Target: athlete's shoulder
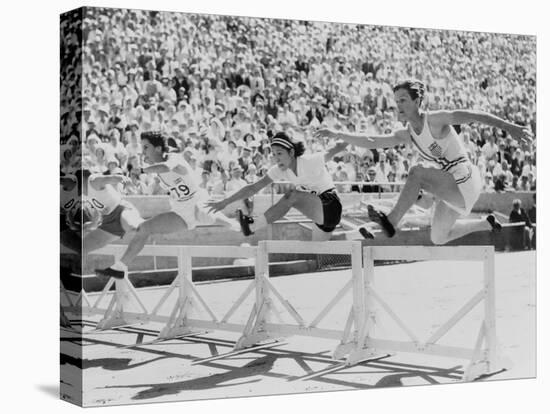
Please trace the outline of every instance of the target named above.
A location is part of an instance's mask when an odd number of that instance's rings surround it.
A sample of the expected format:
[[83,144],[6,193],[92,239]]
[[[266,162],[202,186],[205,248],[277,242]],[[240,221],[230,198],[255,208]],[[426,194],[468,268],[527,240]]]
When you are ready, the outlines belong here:
[[188,171],[189,165],[185,159],[182,153],[169,153],[167,156],[166,161],[166,165],[171,169],[173,169],[179,166],[185,167]]
[[275,180],[279,178],[283,175],[283,171],[276,165],[273,165],[268,169],[267,174],[272,180]]
[[326,152],[324,151],[319,151],[311,153],[304,154],[300,157],[305,161],[316,162],[320,161],[324,163],[324,159]]
[[435,110],[431,111],[426,111],[425,115],[426,117],[426,121],[430,123],[431,125],[438,124],[445,124],[449,122],[449,120],[453,113],[453,111],[447,110]]
[[176,152],[172,152],[167,155],[167,160],[171,162],[176,163],[187,166],[188,164],[183,155],[183,153]]
[[93,173],[89,176],[88,181],[91,182],[99,178],[105,177],[104,176],[104,175],[100,173]]

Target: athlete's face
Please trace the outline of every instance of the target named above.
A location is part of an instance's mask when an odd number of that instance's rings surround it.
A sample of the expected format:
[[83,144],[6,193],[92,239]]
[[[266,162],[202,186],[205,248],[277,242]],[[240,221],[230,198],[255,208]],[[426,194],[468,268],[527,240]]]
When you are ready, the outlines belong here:
[[273,155],[275,161],[277,166],[282,170],[288,169],[291,165],[294,159],[294,150],[288,150],[280,146],[276,145],[272,147]]
[[142,145],[143,161],[148,164],[153,164],[162,161],[162,148],[157,146],[157,147],[153,146],[147,139],[142,139],[141,142]]
[[418,98],[414,100],[411,97],[409,93],[406,89],[398,89],[394,94],[394,98],[396,102],[398,110],[398,115],[399,119],[404,120],[410,119],[413,115],[417,113],[419,108],[419,100]]

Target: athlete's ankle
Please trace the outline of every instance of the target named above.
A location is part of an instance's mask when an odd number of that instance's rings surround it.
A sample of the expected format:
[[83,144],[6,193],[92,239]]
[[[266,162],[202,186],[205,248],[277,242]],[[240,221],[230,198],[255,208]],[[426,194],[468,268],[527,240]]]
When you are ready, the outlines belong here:
[[128,270],[128,267],[122,262],[118,260],[111,266],[112,269],[120,271],[124,271],[124,272]]

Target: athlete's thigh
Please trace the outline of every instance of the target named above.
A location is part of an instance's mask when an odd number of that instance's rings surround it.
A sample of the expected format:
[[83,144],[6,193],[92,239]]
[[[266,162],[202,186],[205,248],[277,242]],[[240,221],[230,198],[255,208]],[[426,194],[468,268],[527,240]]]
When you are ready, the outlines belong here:
[[78,253],[81,251],[82,243],[82,239],[79,233],[72,230],[68,229],[60,232],[60,241],[63,246],[72,250]]
[[88,253],[103,247],[120,238],[118,236],[100,229],[95,229],[89,233],[84,236],[82,243],[82,247],[85,253]]
[[121,225],[125,232],[136,230],[137,228],[144,220],[139,213],[138,209],[132,208],[126,208],[121,214],[120,219]]
[[452,174],[435,168],[421,168],[421,176],[422,188],[435,196],[435,197],[448,202],[456,206],[464,207],[465,203],[464,199]]
[[431,229],[432,233],[438,233],[447,234],[455,224],[460,215],[459,213],[450,207],[443,201],[439,200],[436,203],[432,220]]
[[314,223],[312,226],[312,241],[326,241],[330,240],[332,236],[332,232],[326,232],[317,227]]
[[141,225],[142,228],[150,234],[167,234],[185,230],[188,228],[186,222],[177,214],[173,212],[168,212],[166,213],[162,213],[149,219],[144,221]]
[[322,203],[319,197],[315,194],[306,192],[298,191],[294,191],[293,197],[296,199],[292,206],[308,217],[317,223],[323,223],[324,220],[323,207]]

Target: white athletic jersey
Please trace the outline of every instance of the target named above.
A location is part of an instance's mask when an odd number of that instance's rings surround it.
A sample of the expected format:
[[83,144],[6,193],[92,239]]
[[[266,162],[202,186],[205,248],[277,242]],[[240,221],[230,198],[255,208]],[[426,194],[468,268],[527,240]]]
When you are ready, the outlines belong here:
[[92,174],[88,180],[88,190],[87,201],[91,203],[92,207],[99,211],[102,215],[106,215],[112,212],[122,201],[122,196],[111,184],[107,184],[103,190],[95,190],[91,184],[94,179],[105,176],[101,174]]
[[317,152],[313,154],[303,155],[297,158],[297,175],[290,169],[282,170],[276,165],[272,167],[268,170],[267,175],[274,181],[288,181],[294,184],[298,190],[312,192],[310,193],[320,194],[335,187],[331,176],[326,167],[324,152]]
[[193,198],[200,189],[196,175],[193,170],[181,154],[177,153],[170,153],[168,157],[166,164],[171,170],[179,165],[183,167],[187,170],[187,174],[183,175],[173,171],[162,173],[158,173],[162,186],[168,190],[173,201],[187,201]]
[[78,186],[78,181],[76,176],[72,175],[66,175],[61,178],[69,179],[75,183],[74,187],[68,191],[61,186],[60,191],[60,204],[61,212],[65,213],[69,211],[79,205]]
[[428,123],[428,114],[425,114],[423,128],[421,133],[417,135],[411,125],[408,122],[407,127],[410,133],[413,144],[417,147],[421,156],[425,159],[436,164],[445,171],[448,171],[457,165],[465,162],[469,162],[466,151],[461,140],[452,126],[449,126],[449,131],[447,135],[440,139],[434,139],[431,133]]

